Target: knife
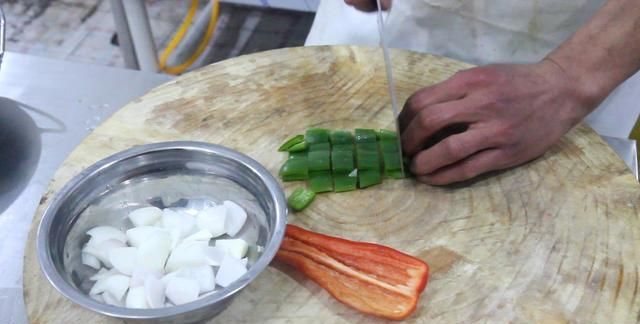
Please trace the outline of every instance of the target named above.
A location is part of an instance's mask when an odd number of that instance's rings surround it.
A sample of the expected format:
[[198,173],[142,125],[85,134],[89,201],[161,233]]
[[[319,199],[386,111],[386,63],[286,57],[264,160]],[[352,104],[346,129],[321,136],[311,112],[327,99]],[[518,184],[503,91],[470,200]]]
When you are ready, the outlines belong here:
[[404,167],[402,149],[398,119],[399,113],[397,102],[396,91],[393,76],[390,56],[384,35],[384,24],[382,11],[381,0],[375,0],[377,5],[377,22],[381,48],[382,48],[385,66],[389,94],[390,96],[392,109],[397,136],[398,146],[398,152],[401,163],[401,171],[404,176]]

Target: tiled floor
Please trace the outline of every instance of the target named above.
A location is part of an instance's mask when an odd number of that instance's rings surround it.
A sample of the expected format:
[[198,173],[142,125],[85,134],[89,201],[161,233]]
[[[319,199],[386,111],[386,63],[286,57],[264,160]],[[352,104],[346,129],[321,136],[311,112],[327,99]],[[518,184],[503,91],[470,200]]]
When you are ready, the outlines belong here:
[[[112,66],[125,67],[119,48],[112,43],[115,28],[108,0],[19,0],[2,2],[7,20],[7,50],[17,52],[81,62]],[[313,13],[249,7],[222,3],[221,9],[212,49],[208,51],[203,63],[208,63],[247,53],[277,48],[302,45],[310,28],[313,18]],[[162,49],[171,37],[182,20],[190,1],[158,0],[146,0],[150,22],[158,49]],[[200,0],[200,11],[204,6],[208,0]]]

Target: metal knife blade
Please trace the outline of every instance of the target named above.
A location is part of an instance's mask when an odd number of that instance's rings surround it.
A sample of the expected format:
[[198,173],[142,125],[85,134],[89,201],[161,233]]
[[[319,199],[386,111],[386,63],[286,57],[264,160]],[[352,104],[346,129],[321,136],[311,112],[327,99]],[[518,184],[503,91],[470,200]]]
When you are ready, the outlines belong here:
[[381,0],[376,0],[377,4],[377,22],[381,47],[383,52],[389,94],[390,96],[396,132],[398,136],[398,144],[401,169],[402,174],[404,175],[404,167],[402,149],[398,119],[399,113],[395,85],[393,77],[391,61],[389,52],[384,33],[384,24],[382,11]]

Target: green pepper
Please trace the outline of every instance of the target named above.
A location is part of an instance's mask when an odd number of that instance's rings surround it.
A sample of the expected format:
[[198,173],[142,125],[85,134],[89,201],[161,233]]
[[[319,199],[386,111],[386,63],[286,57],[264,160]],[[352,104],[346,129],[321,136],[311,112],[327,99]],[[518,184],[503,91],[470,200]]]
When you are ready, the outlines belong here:
[[406,175],[401,171],[403,170],[392,170],[388,171],[385,171],[385,175],[389,178],[396,179],[402,179],[406,178]]
[[345,173],[339,174],[334,174],[333,179],[334,177],[334,192],[343,192],[356,190],[357,186],[357,177],[355,174],[351,176]]
[[359,148],[357,150],[357,166],[359,170],[380,170],[380,159],[379,155],[377,151],[373,151],[363,150]]
[[310,171],[331,171],[330,158],[330,151],[326,150],[327,151],[312,151],[308,152],[308,167]]
[[290,138],[281,145],[278,149],[278,151],[288,151],[291,147],[304,141],[304,135],[299,134],[294,136]]
[[353,137],[350,131],[338,130],[336,131],[331,132],[330,137],[330,141],[332,145],[343,144],[352,144],[353,142]]
[[372,129],[361,129],[357,128],[359,129],[355,129],[355,142],[358,143],[376,143],[377,139],[377,135],[375,131]]
[[336,145],[332,145],[331,150],[332,148],[332,152],[341,151],[349,152],[353,152],[354,147],[353,144],[334,144]]
[[297,158],[293,159],[288,159],[282,166],[279,173],[283,180],[286,181],[304,180],[308,179],[308,160],[301,158]]
[[328,143],[329,141],[329,131],[328,129],[320,128],[310,128],[306,130],[306,135],[305,137],[307,142],[311,144],[320,143]]
[[379,143],[380,149],[383,153],[392,152],[398,154],[399,154],[398,144],[397,140],[381,140]]
[[295,211],[300,211],[306,208],[314,199],[316,195],[314,192],[303,187],[298,187],[300,188],[295,189],[292,193],[288,198],[287,202],[289,207]]
[[307,160],[307,158],[308,152],[304,151],[299,151],[301,152],[289,152],[289,156],[288,159],[303,159]]
[[333,191],[333,181],[332,176],[330,171],[313,171],[309,173],[309,185],[310,189],[316,193],[328,192]]
[[394,131],[384,129],[380,129],[379,131],[378,129],[377,136],[379,141],[388,141],[386,140],[393,141],[397,141],[397,133]]
[[336,151],[334,150],[331,155],[331,166],[334,173],[338,173],[351,172],[354,168],[354,159],[352,151]]
[[368,143],[370,142],[366,142],[364,143],[357,143],[356,145],[356,149],[359,150],[370,151],[378,153],[378,145],[376,142]]
[[381,174],[379,170],[358,170],[358,176],[359,188],[364,188],[378,184],[382,182],[382,178]]
[[288,152],[295,152],[306,151],[308,147],[308,143],[306,141],[302,141],[302,142],[296,144],[292,146],[287,149]]
[[316,151],[330,151],[331,149],[330,143],[326,142],[327,143],[317,143],[309,144],[308,150],[309,152]]
[[402,168],[402,162],[400,158],[399,152],[395,151],[397,152],[385,152],[383,155],[384,167],[385,171],[397,170],[401,170]]

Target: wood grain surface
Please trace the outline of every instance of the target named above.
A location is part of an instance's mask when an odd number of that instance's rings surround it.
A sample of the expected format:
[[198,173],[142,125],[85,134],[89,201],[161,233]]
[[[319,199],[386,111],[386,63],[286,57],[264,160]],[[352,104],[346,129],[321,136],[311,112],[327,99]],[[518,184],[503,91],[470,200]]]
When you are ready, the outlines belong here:
[[[415,313],[408,321],[423,323],[515,322],[564,323],[637,323],[640,304],[638,295],[640,251],[639,185],[616,154],[586,125],[577,126],[543,157],[520,167],[456,187],[432,187],[409,180],[389,181],[369,189],[339,194],[321,194],[305,212],[290,214],[288,221],[320,232],[388,245],[416,256],[431,264],[432,276]],[[32,227],[26,252],[24,272],[25,299],[31,323],[110,323],[115,322],[74,305],[55,291],[40,272],[35,249],[35,230],[47,201],[61,186],[82,169],[111,154],[138,144],[174,140],[197,140],[225,145],[250,155],[276,174],[286,155],[275,151],[283,140],[312,126],[352,129],[356,127],[391,128],[393,124],[381,53],[378,49],[357,47],[311,47],[277,50],[227,60],[177,78],[125,106],[91,134],[64,162],[43,198]],[[274,264],[258,277],[213,322],[265,322],[368,323],[379,321],[339,304],[322,289],[285,266]],[[413,91],[442,80],[468,65],[445,58],[394,50],[393,61],[400,102],[406,99]],[[284,187],[288,193],[298,184],[286,183]]]

